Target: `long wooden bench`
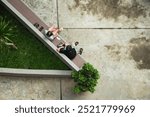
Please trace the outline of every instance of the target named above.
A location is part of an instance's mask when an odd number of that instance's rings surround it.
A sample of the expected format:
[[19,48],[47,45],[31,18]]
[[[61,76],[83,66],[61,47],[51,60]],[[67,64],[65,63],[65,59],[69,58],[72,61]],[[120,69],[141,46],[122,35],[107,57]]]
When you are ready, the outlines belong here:
[[[36,14],[32,12],[32,10],[25,5],[22,1],[18,0],[1,0],[3,4],[17,19],[32,33],[41,41],[44,45],[63,61],[69,67],[73,70],[75,70],[77,71],[81,69],[85,62],[85,61],[81,56],[77,54],[77,56],[72,60],[71,60],[63,54],[60,54],[60,53],[56,51],[57,47],[57,46],[60,42],[64,42],[64,40],[62,39],[54,39],[54,41],[50,42],[44,35],[44,30],[49,28]],[[44,28],[42,31],[40,31],[33,25],[36,23],[37,23]]]

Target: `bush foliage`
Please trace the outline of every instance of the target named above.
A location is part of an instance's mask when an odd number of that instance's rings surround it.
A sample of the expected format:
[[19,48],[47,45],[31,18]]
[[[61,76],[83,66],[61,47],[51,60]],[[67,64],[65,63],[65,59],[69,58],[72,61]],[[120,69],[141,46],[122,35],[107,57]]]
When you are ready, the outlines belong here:
[[79,93],[89,91],[93,93],[95,90],[95,86],[97,85],[98,81],[98,80],[100,77],[98,70],[93,67],[90,63],[85,63],[81,70],[80,69],[77,73],[77,71],[73,71],[72,73],[72,77],[76,83],[76,84],[73,90],[74,92],[75,93]]

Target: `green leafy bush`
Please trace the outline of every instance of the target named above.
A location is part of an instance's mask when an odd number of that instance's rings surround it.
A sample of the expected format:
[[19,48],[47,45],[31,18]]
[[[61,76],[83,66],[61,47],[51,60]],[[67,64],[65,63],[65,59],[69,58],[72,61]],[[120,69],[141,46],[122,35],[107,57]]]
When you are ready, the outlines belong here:
[[17,48],[13,42],[10,38],[14,38],[13,37],[15,33],[15,28],[17,28],[10,25],[11,23],[11,21],[7,21],[6,18],[0,16],[0,45],[4,45],[15,48],[16,50]]
[[72,77],[76,83],[76,84],[73,90],[75,94],[76,93],[79,93],[89,91],[93,93],[95,90],[95,86],[97,85],[98,81],[98,80],[100,77],[98,70],[93,67],[90,63],[85,63],[81,70],[77,71],[79,72],[73,71],[72,73]]

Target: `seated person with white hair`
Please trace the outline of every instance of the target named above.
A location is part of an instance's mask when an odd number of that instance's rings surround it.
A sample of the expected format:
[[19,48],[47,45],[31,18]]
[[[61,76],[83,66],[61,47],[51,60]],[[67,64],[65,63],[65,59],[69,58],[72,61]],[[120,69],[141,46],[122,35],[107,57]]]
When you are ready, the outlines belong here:
[[54,26],[50,27],[47,31],[46,29],[45,32],[44,31],[46,38],[47,38],[51,41],[52,41],[56,38],[58,37],[58,33],[62,31],[63,29],[64,28],[60,28],[60,29]]

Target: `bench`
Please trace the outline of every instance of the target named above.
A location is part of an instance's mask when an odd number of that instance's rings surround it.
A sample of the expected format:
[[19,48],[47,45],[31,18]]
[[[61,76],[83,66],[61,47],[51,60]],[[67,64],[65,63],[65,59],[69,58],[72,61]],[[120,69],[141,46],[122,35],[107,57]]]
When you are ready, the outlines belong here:
[[[49,28],[36,14],[32,12],[32,10],[25,5],[21,0],[1,0],[1,1],[6,8],[23,24],[29,31],[33,34],[50,50],[64,62],[67,66],[73,70],[79,71],[81,69],[85,62],[85,61],[78,53],[76,56],[73,60],[71,60],[66,56],[65,55],[60,53],[56,51],[57,47],[57,46],[60,42],[64,42],[64,40],[62,39],[54,39],[53,41],[49,41],[44,35],[44,30]],[[37,23],[39,24],[39,29],[34,26],[36,22]],[[41,27],[41,31],[39,30]]]

